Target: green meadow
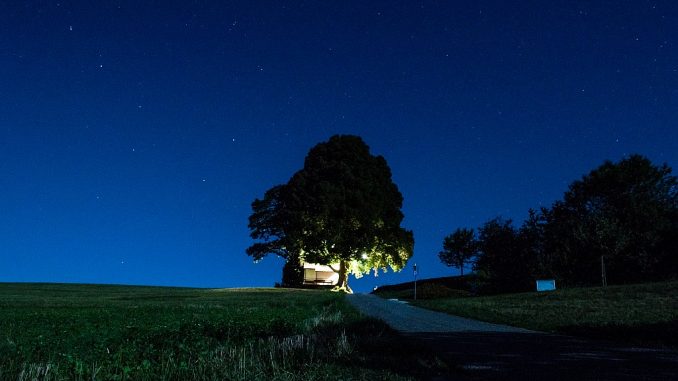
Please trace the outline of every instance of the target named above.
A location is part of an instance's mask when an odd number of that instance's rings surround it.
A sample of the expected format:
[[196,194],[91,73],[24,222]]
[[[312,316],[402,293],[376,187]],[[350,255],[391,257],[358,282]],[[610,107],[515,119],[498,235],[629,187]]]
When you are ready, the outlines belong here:
[[324,291],[268,289],[209,289],[53,284],[0,284],[0,379],[7,380],[286,380],[345,379],[369,380],[412,379],[437,370],[436,360],[424,351],[412,351],[405,355],[397,351],[399,337],[381,322],[363,317],[347,305],[343,295]]
[[[467,293],[460,292],[456,294],[450,293],[446,296],[418,300],[412,304],[422,307],[485,321],[501,323],[536,330],[618,341],[633,344],[678,347],[678,281],[663,282],[602,287],[574,288],[539,293],[535,292],[489,296],[471,296]],[[402,290],[395,292],[388,292],[381,296],[392,297],[397,293],[404,295],[412,295],[412,290]]]

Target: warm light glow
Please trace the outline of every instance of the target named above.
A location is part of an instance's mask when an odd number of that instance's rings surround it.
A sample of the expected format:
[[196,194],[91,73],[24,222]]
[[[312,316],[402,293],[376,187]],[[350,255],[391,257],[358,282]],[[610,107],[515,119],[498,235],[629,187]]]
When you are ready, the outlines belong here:
[[[304,270],[304,283],[307,284],[336,285],[339,280],[339,275],[332,267],[332,266],[313,263],[304,262],[303,266]],[[337,264],[332,265],[338,268],[340,266]]]

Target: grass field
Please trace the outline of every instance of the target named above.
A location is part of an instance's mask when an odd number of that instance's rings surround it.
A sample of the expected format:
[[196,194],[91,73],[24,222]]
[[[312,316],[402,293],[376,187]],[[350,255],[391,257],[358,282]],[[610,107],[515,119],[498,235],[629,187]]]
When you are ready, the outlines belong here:
[[466,297],[453,297],[419,300],[414,303],[419,306],[485,321],[502,323],[541,331],[554,332],[619,341],[634,344],[678,347],[678,281],[657,283],[589,288],[574,288],[542,293],[526,293],[492,296]]
[[175,288],[88,285],[43,284],[0,284],[0,380],[219,380],[406,379],[441,370],[441,364],[429,353],[415,350],[406,354],[399,352],[398,337],[381,322],[364,318],[348,306],[340,294],[323,291],[268,289],[219,290]]

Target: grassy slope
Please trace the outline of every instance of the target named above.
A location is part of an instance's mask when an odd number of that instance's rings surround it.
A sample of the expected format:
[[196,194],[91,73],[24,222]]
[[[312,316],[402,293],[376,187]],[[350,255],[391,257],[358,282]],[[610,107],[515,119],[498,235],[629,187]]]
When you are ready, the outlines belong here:
[[[475,275],[466,275],[464,276],[456,276],[422,279],[417,282],[417,291],[418,297],[422,299],[437,298],[448,296],[452,297],[461,296],[468,296],[471,285],[475,279]],[[413,299],[414,293],[414,282],[406,282],[398,284],[381,286],[374,293],[384,298]]]
[[[180,380],[227,379],[255,380],[338,379],[398,379],[405,370],[410,376],[433,371],[421,366],[421,358],[382,349],[401,346],[392,344],[398,339],[383,323],[362,317],[346,304],[342,295],[323,291],[265,289],[216,290],[176,288],[49,284],[0,284],[0,379],[27,379],[58,380],[62,379],[135,380],[155,379]],[[374,357],[380,350],[384,356]]]
[[619,286],[567,289],[544,293],[526,293],[494,296],[432,299],[417,301],[417,305],[432,309],[486,321],[496,322],[538,330],[609,339],[638,344],[678,346],[678,281]]

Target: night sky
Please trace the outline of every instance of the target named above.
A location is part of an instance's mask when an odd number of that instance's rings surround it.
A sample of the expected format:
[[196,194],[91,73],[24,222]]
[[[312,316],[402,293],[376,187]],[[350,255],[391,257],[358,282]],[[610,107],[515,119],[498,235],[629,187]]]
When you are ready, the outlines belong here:
[[521,223],[530,207],[547,206],[561,197],[568,184],[602,163],[636,152],[678,168],[678,4],[674,1],[615,1],[605,2],[573,1],[473,2],[367,1],[262,2],[249,0],[236,2],[163,1],[141,6],[138,1],[4,2],[0,11],[0,281],[79,282],[215,287],[270,286],[280,279],[281,259],[269,257],[255,265],[244,249],[251,244],[246,223],[252,201],[299,170],[310,147],[336,134],[359,134],[376,154],[385,156],[404,198],[405,227],[414,231],[416,251],[405,272],[350,280],[355,290],[412,279],[411,263],[418,263],[421,278],[458,274],[438,261],[443,237],[458,227],[475,227],[499,214]]

